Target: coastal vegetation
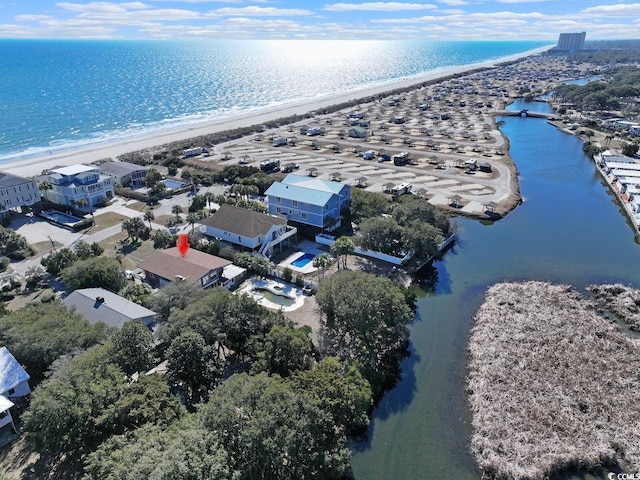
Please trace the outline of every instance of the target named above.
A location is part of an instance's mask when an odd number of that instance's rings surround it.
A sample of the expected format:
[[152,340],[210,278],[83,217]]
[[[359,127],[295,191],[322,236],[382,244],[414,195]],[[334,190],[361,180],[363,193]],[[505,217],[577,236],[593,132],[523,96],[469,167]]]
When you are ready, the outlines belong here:
[[604,284],[602,285],[592,285],[587,288],[593,295],[598,305],[606,312],[613,314],[615,318],[627,325],[631,331],[640,331],[640,290],[620,284]]
[[568,286],[529,281],[522,283],[505,283],[494,285],[487,291],[485,301],[476,314],[469,345],[469,374],[467,388],[472,416],[473,432],[471,447],[481,469],[491,478],[525,480],[542,479],[570,469],[620,465],[624,470],[637,471],[640,467],[640,439],[634,426],[640,422],[640,407],[634,394],[640,387],[637,372],[640,367],[639,342],[621,332],[598,312],[593,303]]

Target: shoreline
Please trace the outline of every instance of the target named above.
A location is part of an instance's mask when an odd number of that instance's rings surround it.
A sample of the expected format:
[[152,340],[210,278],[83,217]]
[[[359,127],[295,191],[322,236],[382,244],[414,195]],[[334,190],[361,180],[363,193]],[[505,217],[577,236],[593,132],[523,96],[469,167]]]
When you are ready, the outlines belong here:
[[233,116],[215,119],[172,129],[134,135],[128,138],[64,150],[46,155],[41,155],[10,161],[0,165],[0,170],[11,174],[29,177],[39,175],[44,170],[59,166],[66,166],[84,163],[90,163],[107,158],[115,158],[129,153],[163,146],[170,143],[184,141],[201,136],[242,128],[296,115],[303,115],[316,110],[372,96],[420,85],[427,82],[437,82],[451,76],[483,69],[493,68],[501,64],[518,60],[547,51],[552,46],[546,46],[494,60],[449,68],[408,78],[404,78],[377,85],[317,99],[304,100],[268,109],[262,112],[253,111],[241,113]]

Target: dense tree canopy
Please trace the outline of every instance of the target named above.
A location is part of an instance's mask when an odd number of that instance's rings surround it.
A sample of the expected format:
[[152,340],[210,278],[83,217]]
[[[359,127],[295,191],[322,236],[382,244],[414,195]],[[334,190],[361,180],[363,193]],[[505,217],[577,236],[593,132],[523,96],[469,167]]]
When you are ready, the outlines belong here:
[[289,382],[293,389],[301,394],[312,395],[318,399],[322,408],[332,414],[336,426],[345,429],[347,433],[362,431],[369,423],[368,415],[372,406],[372,393],[371,386],[354,365],[345,363],[334,357],[327,357],[309,370],[301,370],[296,372],[289,378]]
[[143,324],[137,321],[129,321],[124,324],[121,329],[115,332],[109,345],[111,360],[119,366],[123,372],[129,375],[137,372],[146,371],[152,366],[153,360],[152,348],[153,346],[153,336],[149,329]]
[[307,326],[296,328],[293,324],[289,323],[285,325],[275,325],[262,337],[257,335],[249,349],[252,351],[252,372],[265,372],[282,376],[287,376],[296,371],[306,369],[310,367],[314,350],[313,344],[310,338],[311,329]]
[[252,299],[245,295],[234,295],[222,287],[215,287],[204,292],[202,296],[194,300],[182,310],[175,310],[170,318],[167,333],[168,337],[173,338],[180,333],[189,329],[200,333],[208,345],[219,345],[241,354],[248,353],[247,344],[252,336],[268,332],[273,325],[284,323],[284,319],[279,314],[270,311],[259,305]]
[[343,271],[326,279],[319,285],[316,298],[323,315],[323,321],[326,331],[328,352],[341,358],[358,361],[363,374],[371,384],[375,395],[381,394],[387,386],[394,382],[399,371],[399,361],[406,355],[409,335],[408,325],[412,322],[414,315],[407,303],[403,291],[389,279],[357,271]]
[[238,472],[237,480],[295,480],[316,478],[326,480],[346,478],[350,470],[349,455],[344,435],[336,430],[331,414],[323,409],[319,401],[313,396],[293,391],[290,386],[277,376],[237,374],[228,379],[214,391],[208,404],[202,406],[199,412],[202,424],[216,434],[219,441],[228,453],[232,469]]
[[182,410],[176,399],[170,396],[168,387],[162,378],[146,377],[137,383],[129,383],[124,372],[111,362],[108,347],[96,346],[71,359],[60,361],[52,376],[46,380],[33,392],[30,407],[24,418],[24,429],[30,442],[37,450],[54,455],[76,455],[93,450],[103,441],[113,434],[120,434],[146,423],[168,424],[178,418]]
[[24,365],[34,382],[40,381],[51,364],[59,357],[79,349],[84,349],[107,339],[110,329],[101,323],[94,325],[90,324],[79,315],[71,312],[61,303],[57,301],[52,303],[45,304],[41,303],[28,305],[5,316],[0,317],[0,345],[7,347],[20,363]]
[[74,290],[83,288],[100,287],[113,292],[118,292],[125,286],[126,280],[124,270],[116,259],[100,256],[78,261],[62,271],[62,279],[69,290]]
[[157,426],[148,425],[127,435],[114,436],[107,441],[95,452],[88,456],[86,463],[86,470],[85,480],[137,480],[146,479],[169,480],[232,480],[227,452],[217,442],[215,434],[201,427],[180,425],[165,429]]
[[175,388],[182,392],[187,404],[192,405],[208,397],[208,391],[222,375],[222,364],[216,349],[206,344],[203,338],[199,333],[192,331],[186,331],[173,340],[167,352],[168,368],[168,376],[169,380]]

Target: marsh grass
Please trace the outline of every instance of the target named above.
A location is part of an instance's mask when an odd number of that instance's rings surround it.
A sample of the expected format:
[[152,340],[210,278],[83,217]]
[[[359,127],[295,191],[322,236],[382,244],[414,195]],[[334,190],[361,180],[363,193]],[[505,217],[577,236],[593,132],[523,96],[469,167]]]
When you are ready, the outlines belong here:
[[619,284],[607,284],[605,285],[591,285],[587,288],[594,296],[597,303],[603,308],[614,314],[617,318],[628,326],[631,331],[640,331],[640,290]]
[[486,477],[519,480],[542,479],[559,472],[580,468],[590,469],[605,465],[621,464],[631,471],[640,471],[640,344],[599,315],[594,304],[566,285],[555,285],[539,282],[497,284],[488,290],[485,301],[476,314],[469,347],[468,396],[472,413],[473,431],[471,449]]

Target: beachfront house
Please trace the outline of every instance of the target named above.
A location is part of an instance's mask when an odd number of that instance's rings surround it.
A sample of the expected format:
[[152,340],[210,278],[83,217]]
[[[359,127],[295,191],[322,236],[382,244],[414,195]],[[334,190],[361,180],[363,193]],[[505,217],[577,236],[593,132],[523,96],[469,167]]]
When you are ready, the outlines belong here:
[[269,213],[288,219],[289,221],[322,229],[332,230],[340,226],[342,210],[349,207],[351,196],[351,187],[344,183],[290,174],[280,182],[275,182],[266,192]]
[[154,287],[163,287],[174,281],[186,281],[196,283],[199,287],[204,288],[221,283],[224,268],[233,262],[190,248],[183,258],[177,247],[164,250],[159,250],[138,265],[144,272],[147,282]]
[[146,183],[146,176],[149,169],[148,167],[143,166],[127,162],[115,161],[110,162],[106,162],[99,165],[100,172],[111,177],[115,185],[126,186],[133,188],[144,186]]
[[225,204],[213,215],[200,221],[206,235],[257,253],[271,259],[273,254],[281,252],[295,240],[297,233],[297,228],[287,225],[287,219],[280,216],[269,215]]
[[103,203],[114,197],[114,182],[110,176],[101,174],[98,167],[78,164],[64,167],[57,167],[50,169],[48,173],[37,178],[44,198],[57,205],[78,208],[90,208]]
[[3,172],[0,172],[0,211],[12,210],[20,208],[24,206],[30,206],[40,201],[40,195],[38,189],[37,183],[33,180]]
[[84,319],[93,324],[101,322],[113,327],[120,328],[127,322],[132,321],[138,321],[150,328],[155,321],[157,316],[156,312],[150,310],[107,290],[100,288],[85,288],[74,291],[62,300],[66,306],[82,316]]
[[0,349],[0,396],[10,400],[28,396],[31,392],[30,387],[28,382],[30,377],[24,369],[5,346]]

